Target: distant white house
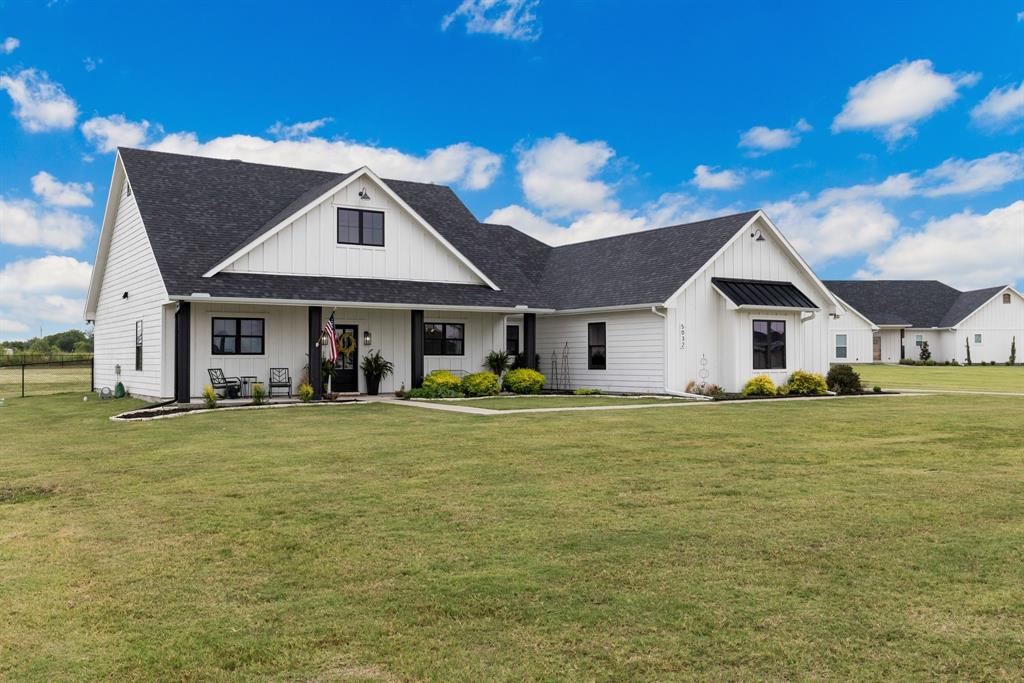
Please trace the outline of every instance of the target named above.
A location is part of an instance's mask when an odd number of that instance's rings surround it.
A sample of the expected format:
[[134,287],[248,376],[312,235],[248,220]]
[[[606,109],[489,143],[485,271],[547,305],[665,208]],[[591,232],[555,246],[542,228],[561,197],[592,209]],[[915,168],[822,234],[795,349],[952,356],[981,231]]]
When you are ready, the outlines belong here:
[[346,344],[331,382],[334,391],[365,391],[357,365],[365,354],[378,350],[395,364],[395,374],[381,385],[381,391],[417,386],[430,370],[478,371],[488,351],[506,349],[545,373],[552,388],[596,387],[611,392],[681,393],[691,380],[737,390],[754,374],[766,372],[781,381],[796,368],[825,373],[829,362],[829,319],[842,313],[839,303],[761,210],[560,247],[548,246],[511,227],[479,223],[449,187],[380,178],[366,167],[351,173],[332,173],[120,148],[116,160],[84,317],[94,323],[96,386],[110,386],[120,379],[132,395],[185,401],[200,394],[213,367],[230,376],[267,380],[271,368],[286,368],[294,386],[305,373],[320,393],[321,329],[331,315]]
[[[849,313],[833,321],[831,327],[830,360],[834,362],[866,363],[897,363],[904,358],[919,360],[921,347],[927,341],[932,360],[966,362],[968,345],[972,362],[1007,363],[1014,338],[1019,346],[1024,340],[1024,297],[1010,285],[962,292],[935,280],[882,280],[878,281],[825,281]],[[1024,349],[1018,355],[1019,362],[1024,362]]]

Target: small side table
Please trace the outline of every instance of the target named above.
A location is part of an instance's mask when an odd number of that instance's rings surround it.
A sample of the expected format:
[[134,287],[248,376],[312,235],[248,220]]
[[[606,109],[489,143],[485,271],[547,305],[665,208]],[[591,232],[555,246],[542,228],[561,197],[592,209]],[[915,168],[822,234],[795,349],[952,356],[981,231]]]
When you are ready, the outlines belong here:
[[259,383],[258,377],[254,376],[240,376],[240,397],[248,398],[252,396],[252,385]]

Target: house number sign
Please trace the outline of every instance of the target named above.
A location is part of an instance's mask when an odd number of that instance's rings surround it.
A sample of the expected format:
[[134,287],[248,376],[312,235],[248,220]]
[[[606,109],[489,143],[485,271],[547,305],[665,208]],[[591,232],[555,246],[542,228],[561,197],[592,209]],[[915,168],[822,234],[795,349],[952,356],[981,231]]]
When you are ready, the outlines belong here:
[[679,329],[679,339],[680,349],[685,350],[686,346],[686,333],[685,324],[680,324]]

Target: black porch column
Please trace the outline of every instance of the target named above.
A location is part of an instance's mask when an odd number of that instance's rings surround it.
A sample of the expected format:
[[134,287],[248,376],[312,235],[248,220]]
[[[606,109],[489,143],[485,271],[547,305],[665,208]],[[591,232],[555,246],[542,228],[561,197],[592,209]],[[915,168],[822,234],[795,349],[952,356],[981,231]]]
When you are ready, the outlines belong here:
[[175,324],[174,331],[174,400],[178,403],[189,403],[191,398],[190,385],[190,302],[184,301],[178,301],[174,318]]
[[309,369],[309,380],[314,392],[313,400],[321,400],[323,396],[322,385],[323,381],[321,367],[321,351],[317,344],[321,336],[322,320],[322,308],[318,306],[308,306],[308,315],[309,336],[308,345]]
[[901,327],[900,332],[900,358],[902,361],[905,357],[905,329]]
[[525,313],[523,317],[524,323],[524,353],[526,357],[526,363],[527,367],[537,370],[536,345],[536,314],[532,313]]
[[421,310],[411,310],[411,388],[418,388],[422,387],[424,372],[424,312]]

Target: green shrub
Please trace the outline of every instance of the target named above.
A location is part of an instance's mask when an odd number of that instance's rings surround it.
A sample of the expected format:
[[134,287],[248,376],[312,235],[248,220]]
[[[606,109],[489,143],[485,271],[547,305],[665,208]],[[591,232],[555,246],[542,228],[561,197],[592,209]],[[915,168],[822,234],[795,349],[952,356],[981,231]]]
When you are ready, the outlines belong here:
[[827,388],[832,391],[838,394],[849,394],[860,393],[863,389],[860,376],[849,364],[838,364],[831,367],[826,377]]
[[791,388],[788,383],[781,385],[777,386],[775,393],[776,396],[781,397],[785,397],[791,394]]
[[787,383],[789,394],[798,395],[821,395],[826,393],[828,389],[825,377],[820,374],[801,370],[797,370],[791,374]]
[[435,370],[427,375],[424,379],[421,388],[431,391],[439,389],[446,389],[457,392],[461,396],[462,379],[457,376],[448,370]]
[[490,351],[485,358],[484,366],[488,368],[490,372],[498,376],[504,373],[509,367],[511,360],[509,355],[505,350]]
[[256,383],[252,385],[251,391],[252,405],[261,405],[268,402],[266,391],[262,383]]
[[543,375],[535,370],[528,368],[517,368],[506,373],[503,381],[503,385],[505,389],[517,394],[538,394],[542,389],[545,379]]
[[899,362],[900,365],[908,365],[913,366],[919,364],[918,361],[908,358],[902,358]]
[[315,393],[313,387],[307,383],[302,383],[298,388],[298,396],[302,402],[310,402],[313,398]]
[[873,388],[873,392],[876,393],[881,393],[882,391],[882,387],[878,385],[875,385]]
[[928,341],[923,341],[919,353],[919,360],[925,362],[929,361],[931,358],[931,354],[929,345]]
[[771,378],[765,374],[760,374],[750,378],[741,391],[744,396],[772,396],[777,394],[777,387]]
[[587,395],[598,395],[602,393],[601,389],[595,388],[576,388],[573,393],[576,395],[584,396]]
[[1016,349],[1015,336],[1013,336],[1011,340],[1010,354],[1008,360],[1008,365],[1012,366],[1016,364]]
[[211,385],[206,385],[203,390],[202,395],[206,407],[210,409],[216,408],[218,400],[217,394]]
[[498,394],[500,390],[498,378],[492,371],[485,371],[471,374],[462,379],[461,389],[466,395],[471,397],[488,396],[493,396]]
[[453,389],[442,386],[433,386],[431,387],[424,387],[407,390],[404,394],[404,398],[409,399],[430,399],[453,398],[461,398],[463,395],[460,389]]

